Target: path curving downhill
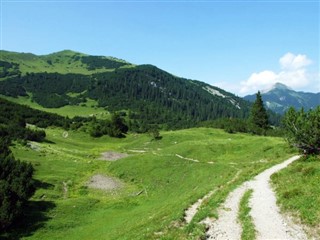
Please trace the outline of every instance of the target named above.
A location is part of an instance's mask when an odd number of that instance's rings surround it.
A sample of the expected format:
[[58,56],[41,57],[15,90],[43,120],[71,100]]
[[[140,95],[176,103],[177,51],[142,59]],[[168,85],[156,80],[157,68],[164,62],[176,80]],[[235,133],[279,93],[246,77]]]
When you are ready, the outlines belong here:
[[257,239],[279,239],[298,240],[307,239],[306,235],[301,227],[295,224],[288,218],[283,217],[280,213],[279,207],[276,204],[276,199],[275,194],[271,188],[270,183],[270,176],[275,173],[286,167],[291,163],[299,159],[299,156],[295,156],[266,170],[259,174],[252,180],[246,182],[229,194],[224,204],[219,208],[218,212],[219,218],[215,220],[207,218],[203,222],[208,226],[207,239],[215,239],[232,240],[241,239],[242,230],[240,225],[237,220],[239,208],[239,204],[242,197],[246,190],[253,189],[253,192],[249,204],[251,208],[251,213],[257,234]]

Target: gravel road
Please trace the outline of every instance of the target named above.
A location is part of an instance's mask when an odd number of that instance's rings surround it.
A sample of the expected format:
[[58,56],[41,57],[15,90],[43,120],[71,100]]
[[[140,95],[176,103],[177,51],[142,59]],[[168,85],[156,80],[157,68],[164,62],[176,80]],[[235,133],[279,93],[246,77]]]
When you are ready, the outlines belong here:
[[291,163],[299,159],[299,156],[295,156],[279,164],[274,166],[257,175],[253,180],[246,182],[229,194],[224,204],[219,208],[218,213],[219,218],[217,220],[208,218],[203,221],[207,226],[207,239],[215,239],[232,240],[241,239],[242,228],[237,219],[239,208],[239,203],[246,190],[253,189],[253,193],[249,203],[251,210],[250,214],[251,214],[257,233],[257,239],[284,239],[293,240],[298,239],[300,240],[308,238],[300,226],[293,223],[289,218],[285,217],[280,214],[279,208],[276,204],[276,197],[269,183],[271,175],[286,167]]

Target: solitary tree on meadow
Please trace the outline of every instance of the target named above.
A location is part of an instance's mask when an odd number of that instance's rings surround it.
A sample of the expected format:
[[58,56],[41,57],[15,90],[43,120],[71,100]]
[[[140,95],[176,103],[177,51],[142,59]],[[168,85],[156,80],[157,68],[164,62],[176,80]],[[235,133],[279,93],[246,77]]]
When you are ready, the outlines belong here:
[[256,99],[251,109],[249,120],[250,124],[251,131],[257,134],[265,133],[265,132],[269,127],[269,122],[267,112],[264,106],[263,101],[259,90],[258,93],[256,95]]

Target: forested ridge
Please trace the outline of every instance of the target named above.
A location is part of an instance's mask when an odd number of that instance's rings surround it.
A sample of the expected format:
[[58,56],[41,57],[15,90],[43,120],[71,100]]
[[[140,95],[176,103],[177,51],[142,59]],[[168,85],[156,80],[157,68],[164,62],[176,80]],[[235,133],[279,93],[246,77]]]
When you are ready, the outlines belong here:
[[[2,75],[6,77],[0,82],[0,94],[13,97],[28,96],[35,102],[46,108],[57,108],[67,105],[77,105],[84,104],[89,98],[97,101],[99,106],[111,112],[124,110],[129,112],[129,117],[145,124],[161,124],[172,129],[194,126],[199,122],[213,120],[221,118],[245,118],[249,116],[250,103],[230,93],[202,82],[177,77],[151,65],[143,65],[135,66],[122,60],[102,57],[85,55],[70,51],[64,51],[50,55],[40,56],[25,54],[20,58],[18,53],[13,54],[7,53],[3,55],[1,65]],[[26,67],[38,63],[34,71],[24,72]],[[90,72],[85,74],[77,73],[80,68]],[[56,67],[57,72],[52,72],[50,66]],[[43,71],[39,72],[38,66],[42,66]],[[64,68],[69,73],[64,73],[60,68]],[[47,64],[44,68],[41,64]]]

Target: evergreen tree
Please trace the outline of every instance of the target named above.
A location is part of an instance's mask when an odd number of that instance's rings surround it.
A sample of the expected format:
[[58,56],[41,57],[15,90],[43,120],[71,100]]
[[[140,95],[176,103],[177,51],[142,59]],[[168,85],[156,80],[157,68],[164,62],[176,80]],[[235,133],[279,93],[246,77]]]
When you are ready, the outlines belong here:
[[160,136],[159,127],[156,125],[157,126],[153,126],[149,131],[149,132],[153,139],[151,140],[158,140],[162,139],[162,136]]
[[258,93],[256,95],[256,100],[253,105],[251,109],[249,120],[251,127],[250,125],[252,133],[260,134],[265,133],[265,131],[269,128],[269,124],[267,112],[263,104],[263,101],[259,90]]
[[22,162],[15,159],[10,150],[8,146],[10,142],[5,139],[0,138],[0,206],[0,230],[6,229],[21,215],[23,211],[23,207],[26,203],[28,199],[32,196],[35,190],[34,182],[32,178],[33,173],[34,169],[30,163]]
[[116,112],[116,113],[113,114],[111,118],[111,125],[109,131],[109,135],[112,137],[119,137],[117,138],[125,137],[125,135],[128,131],[128,127],[125,123],[124,119],[122,118],[121,118],[120,114]]

